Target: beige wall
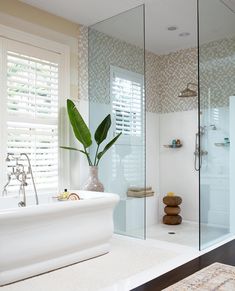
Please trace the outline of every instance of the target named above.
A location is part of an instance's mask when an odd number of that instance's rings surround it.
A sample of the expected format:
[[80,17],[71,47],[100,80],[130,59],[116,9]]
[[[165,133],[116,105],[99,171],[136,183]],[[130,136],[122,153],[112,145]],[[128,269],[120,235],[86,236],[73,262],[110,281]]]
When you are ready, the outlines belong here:
[[70,94],[69,98],[78,99],[78,47],[79,29],[79,25],[54,15],[28,5],[16,0],[0,0],[0,24],[32,34],[38,36],[51,40],[68,46],[70,50]]
[[17,0],[0,0],[0,12],[7,14],[10,16],[16,17],[31,23],[36,24],[41,26],[70,36],[77,37],[79,29],[79,25],[62,18],[33,7]]

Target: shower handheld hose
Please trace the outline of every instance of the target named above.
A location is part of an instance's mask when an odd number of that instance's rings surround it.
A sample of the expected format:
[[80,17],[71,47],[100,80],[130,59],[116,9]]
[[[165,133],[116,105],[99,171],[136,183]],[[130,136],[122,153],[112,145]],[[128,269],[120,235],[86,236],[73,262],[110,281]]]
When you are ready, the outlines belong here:
[[196,171],[199,171],[201,167],[202,163],[202,156],[200,154],[199,139],[199,135],[200,134],[196,133],[195,140],[195,144],[194,159],[194,167]]
[[208,152],[200,148],[200,141],[199,136],[201,136],[205,134],[205,127],[202,127],[201,125],[200,130],[195,136],[195,143],[194,160],[194,168],[197,172],[198,171],[201,169],[203,161],[203,156],[208,155]]

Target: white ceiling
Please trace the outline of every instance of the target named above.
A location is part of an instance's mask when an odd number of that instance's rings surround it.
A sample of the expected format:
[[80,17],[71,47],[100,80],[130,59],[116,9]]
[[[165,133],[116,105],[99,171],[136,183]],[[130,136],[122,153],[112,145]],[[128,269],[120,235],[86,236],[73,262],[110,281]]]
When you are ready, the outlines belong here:
[[[50,0],[21,0],[21,1],[36,7],[67,19],[71,21],[85,25],[91,25],[111,17],[141,4],[145,3],[146,41],[146,49],[153,52],[160,54],[166,53],[189,47],[195,47],[197,44],[197,0],[65,0]],[[200,35],[200,41],[205,42],[222,38],[229,35],[234,35],[235,19],[235,14],[220,2],[220,0],[201,0],[200,17],[201,28]],[[139,45],[142,43],[143,22],[140,20],[142,16],[140,8],[135,10],[128,12],[103,22],[95,27],[102,31],[117,38]],[[167,26],[176,26],[179,28],[174,31],[167,31]],[[186,37],[178,37],[181,32],[188,32],[191,34]]]
[[41,9],[65,18],[74,22],[86,25],[91,25],[127,10],[137,6],[143,3],[143,0],[48,0],[20,0],[20,1],[31,5]]

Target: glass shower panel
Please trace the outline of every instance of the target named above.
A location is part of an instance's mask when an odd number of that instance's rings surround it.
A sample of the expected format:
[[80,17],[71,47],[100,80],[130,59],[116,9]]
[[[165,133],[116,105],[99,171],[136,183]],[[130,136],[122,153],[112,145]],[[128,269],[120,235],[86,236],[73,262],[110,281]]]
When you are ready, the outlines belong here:
[[[120,197],[120,202],[115,211],[114,216],[114,224],[115,232],[121,234],[141,238],[145,238],[145,199],[144,195],[145,183],[145,105],[144,82],[145,67],[144,48],[144,6],[140,6],[89,27],[88,36],[88,56],[89,100],[90,120],[89,120],[91,131],[94,133],[97,126],[109,113],[111,115],[112,123],[108,138],[109,141],[116,135],[122,131],[122,134],[115,145],[110,149],[101,161],[99,165],[99,177],[104,185],[106,192],[118,193]],[[94,155],[96,150],[95,144],[91,150]]]
[[232,1],[223,0],[199,0],[199,68],[200,104],[200,151],[201,155],[200,159],[201,163],[200,176],[200,245],[201,249],[205,248],[228,237],[234,233],[235,214],[235,186],[234,182],[235,172],[235,119],[234,121],[235,112],[235,6]]

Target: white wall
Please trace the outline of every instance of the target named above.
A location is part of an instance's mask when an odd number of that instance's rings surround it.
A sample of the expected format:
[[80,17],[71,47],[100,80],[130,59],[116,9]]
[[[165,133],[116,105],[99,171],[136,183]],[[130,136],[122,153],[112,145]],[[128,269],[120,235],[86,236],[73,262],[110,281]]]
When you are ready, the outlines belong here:
[[[229,146],[216,146],[216,143],[223,143],[225,138],[230,137],[231,129],[229,133],[229,106],[224,107],[214,107],[209,109],[203,110],[201,118],[201,123],[205,128],[205,133],[201,138],[201,146],[203,150],[207,150],[208,154],[203,159],[201,171],[201,213],[202,223],[220,227],[229,228],[229,211],[230,205],[229,196],[229,170],[230,148]],[[214,131],[211,125],[215,125]]]
[[159,201],[160,187],[159,178],[160,170],[159,166],[160,162],[159,151],[159,140],[160,134],[159,129],[159,114],[155,113],[147,112],[146,117],[146,185],[151,186],[155,193],[153,197],[146,197],[146,222],[147,226],[153,225],[157,223],[159,219],[158,216]]
[[[159,210],[160,219],[164,212],[164,205],[162,201],[163,196],[168,192],[173,192],[182,197],[183,201],[181,207],[181,214],[184,220],[198,221],[198,211],[199,207],[198,203],[199,199],[199,186],[198,173],[194,169],[194,161],[195,139],[195,135],[197,131],[197,110],[193,110],[191,111],[186,111],[169,113],[160,115],[160,138],[159,142],[160,158],[160,190],[161,190],[159,203],[160,211]],[[182,141],[183,147],[175,149],[164,148],[164,145],[171,143],[172,139],[175,139],[178,138]]]
[[[164,214],[164,205],[161,200],[167,192],[174,192],[183,198],[183,202],[181,206],[182,210],[181,214],[184,220],[198,221],[199,197],[199,180],[198,173],[194,169],[195,135],[198,129],[197,116],[197,110],[186,111],[158,114],[160,113],[147,113],[146,117],[147,121],[146,144],[146,158],[147,166],[146,173],[147,185],[152,186],[155,192],[155,196],[146,198],[146,218],[148,226],[161,222]],[[176,138],[182,139],[183,147],[178,149],[169,149],[162,146],[169,143]]]

